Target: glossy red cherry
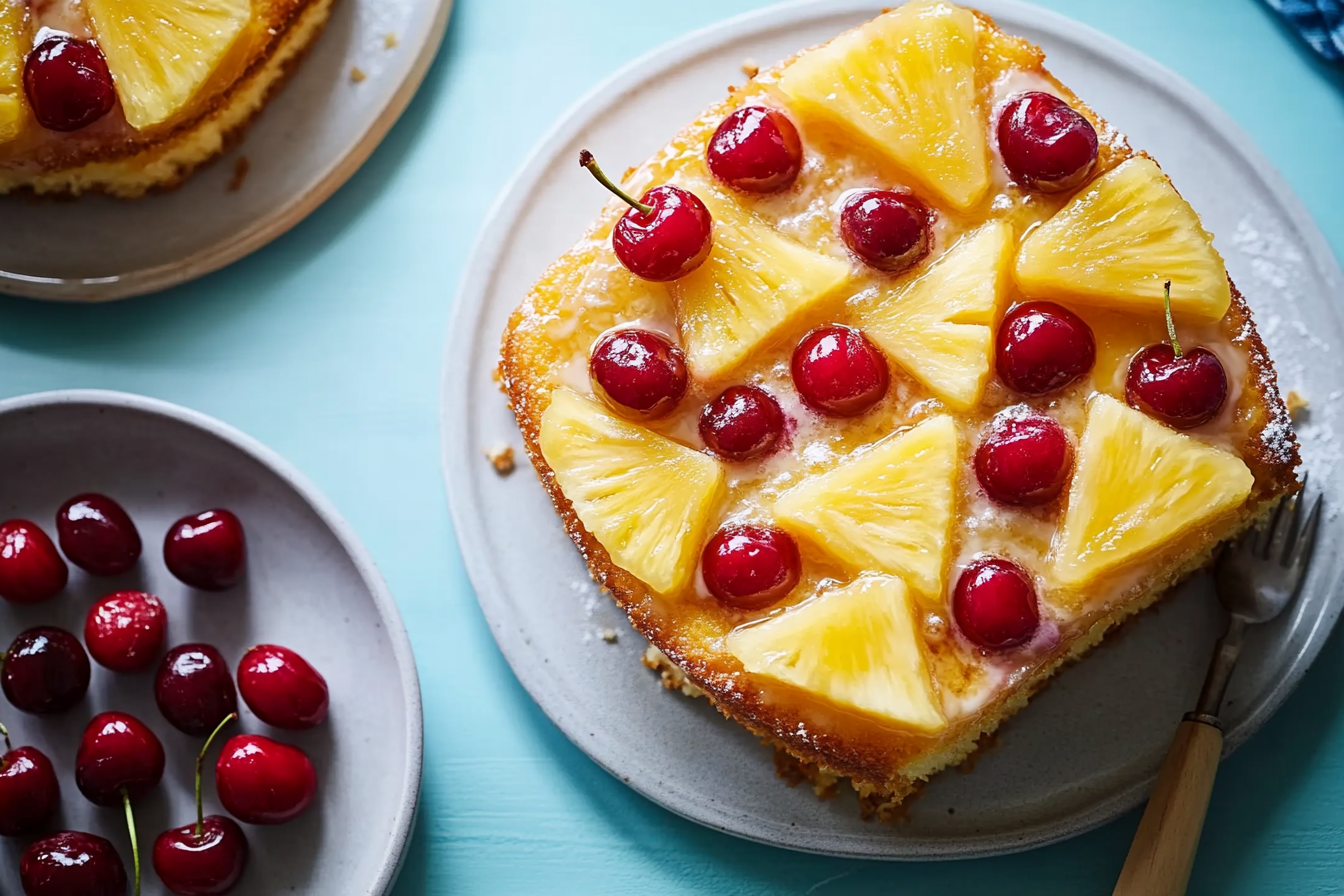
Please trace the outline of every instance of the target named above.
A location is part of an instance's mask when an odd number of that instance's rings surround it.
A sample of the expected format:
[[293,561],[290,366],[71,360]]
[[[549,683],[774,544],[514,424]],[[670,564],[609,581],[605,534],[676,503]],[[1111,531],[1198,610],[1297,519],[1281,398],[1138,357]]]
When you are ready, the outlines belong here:
[[846,200],[840,214],[840,234],[847,247],[862,261],[874,268],[891,274],[910,269],[926,257],[932,248],[931,216],[926,206],[913,195],[891,191],[875,190],[854,191]]
[[34,842],[24,852],[20,861],[20,878],[25,896],[125,896],[128,882],[124,865],[112,844],[105,839],[92,834],[65,831]]
[[709,540],[702,554],[702,573],[707,588],[720,601],[736,609],[757,610],[773,605],[787,595],[798,583],[801,572],[801,561],[797,545],[792,536],[775,528],[750,525],[735,525],[722,528]]
[[146,592],[122,591],[105,596],[91,607],[86,620],[84,635],[88,651],[97,663],[116,672],[129,673],[143,670],[152,665],[162,651],[166,637],[167,613],[159,598]]
[[198,737],[207,735],[226,717],[237,711],[237,694],[228,665],[218,650],[211,645],[198,643],[178,646],[170,650],[161,661],[155,680],[154,693],[156,702],[163,715],[173,726],[187,734]]
[[245,823],[263,825],[285,823],[301,815],[315,799],[317,783],[315,770],[307,755],[300,748],[259,735],[243,734],[231,738],[225,745],[216,766],[216,786],[219,799],[229,813]]
[[1031,639],[1039,625],[1039,613],[1035,588],[1030,575],[1018,563],[999,557],[981,557],[971,562],[964,570],[958,580],[954,591],[953,610],[958,626],[966,637],[975,644],[988,650],[1000,650],[1020,645]]
[[77,130],[93,123],[111,111],[116,101],[115,87],[104,56],[96,43],[61,34],[47,38],[29,54],[24,69],[24,88],[38,122],[47,129],[65,132]]
[[159,784],[164,770],[165,756],[160,740],[147,726],[130,714],[119,712],[104,712],[94,717],[84,731],[76,756],[76,783],[82,794],[91,802],[100,806],[122,806],[124,799],[137,800]]
[[670,412],[685,394],[688,378],[685,356],[679,348],[661,334],[637,328],[621,328],[606,332],[594,345],[589,359],[590,377],[595,391],[613,405],[649,417],[656,417]]
[[716,454],[731,461],[744,461],[764,456],[775,450],[783,433],[785,422],[784,414],[775,398],[763,389],[749,385],[739,385],[728,388],[704,408],[699,421],[699,432],[706,445]]
[[1202,346],[1183,352],[1177,339],[1170,308],[1170,280],[1166,284],[1166,314],[1170,344],[1160,343],[1147,346],[1136,354],[1129,365],[1126,382],[1126,399],[1128,404],[1178,429],[1189,429],[1208,422],[1218,415],[1226,399],[1228,388],[1226,372],[1217,355]]
[[708,143],[706,158],[711,173],[729,186],[742,191],[757,193],[772,193],[786,188],[793,183],[801,169],[803,158],[802,144],[796,128],[784,112],[761,106],[747,106],[737,109],[723,120]]
[[869,410],[883,398],[889,386],[889,372],[885,356],[860,331],[846,326],[832,325],[813,330],[801,340],[792,357],[791,368],[794,385],[803,401],[814,410],[826,414],[843,417],[856,416]]
[[259,645],[249,649],[238,666],[238,687],[245,702],[257,717],[268,725],[289,730],[303,730],[320,724],[328,715],[329,693],[326,681],[300,654],[288,648],[275,645]]
[[1044,92],[1028,92],[1011,97],[1004,105],[999,115],[997,131],[1000,154],[1011,176],[1020,184],[1030,189],[1046,192],[1068,190],[1083,182],[1095,166],[1099,145],[1097,134],[1091,123],[1062,99]]
[[1059,305],[1049,302],[1030,302],[1015,306],[1006,314],[999,328],[996,343],[996,365],[999,376],[1008,388],[1024,396],[1038,397],[1062,390],[1087,376],[1094,366],[1096,357],[1095,339],[1090,328],[1080,317]]
[[131,519],[118,503],[103,494],[87,493],[72,498],[63,505],[57,516],[57,531],[61,550],[72,563],[93,575],[102,576],[120,575],[134,567],[141,553],[141,539]]
[[54,768],[48,757],[35,747],[27,746],[11,749],[7,732],[1,724],[0,731],[4,737],[7,751],[0,759],[0,836],[9,837],[29,836],[40,832],[51,820],[59,809],[60,791]]
[[708,256],[712,247],[712,216],[702,201],[692,193],[674,185],[667,184],[651,188],[638,202],[624,192],[601,171],[591,153],[584,149],[580,154],[580,164],[589,170],[600,183],[631,207],[617,222],[612,231],[612,246],[619,260],[630,272],[643,279],[657,282],[674,280],[698,268]]
[[14,604],[32,604],[48,600],[64,588],[68,580],[68,568],[48,536],[34,523],[19,518],[0,523],[0,597]]
[[998,416],[990,425],[975,454],[974,465],[978,481],[992,499],[1002,504],[1029,506],[1045,504],[1054,499],[1067,482],[1072,460],[1072,447],[1063,427],[1052,418],[1033,412],[1011,412]]
[[246,543],[242,524],[234,514],[224,509],[214,509],[181,518],[170,527],[164,541],[164,559],[171,573],[185,584],[202,590],[219,591],[227,589],[238,583],[244,575],[246,560]]
[[81,644],[70,632],[54,627],[38,627],[24,632],[15,638],[5,655],[0,673],[0,683],[9,702],[21,711],[40,715],[55,714],[67,711],[82,700],[88,688],[91,670],[88,658]]

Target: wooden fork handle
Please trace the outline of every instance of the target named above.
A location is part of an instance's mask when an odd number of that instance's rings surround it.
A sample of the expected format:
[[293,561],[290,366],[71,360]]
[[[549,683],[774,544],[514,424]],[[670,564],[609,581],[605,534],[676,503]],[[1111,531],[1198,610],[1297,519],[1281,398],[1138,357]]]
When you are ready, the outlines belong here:
[[1223,736],[1215,718],[1191,714],[1181,724],[1167,755],[1112,896],[1183,896],[1186,892],[1220,758]]

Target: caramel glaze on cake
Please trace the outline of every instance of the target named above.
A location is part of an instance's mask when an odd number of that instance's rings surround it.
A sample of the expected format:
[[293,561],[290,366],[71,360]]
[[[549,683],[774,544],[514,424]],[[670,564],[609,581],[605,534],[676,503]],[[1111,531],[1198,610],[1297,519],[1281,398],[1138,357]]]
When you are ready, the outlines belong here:
[[[1210,562],[1217,545],[1251,525],[1296,485],[1297,446],[1269,358],[1242,295],[1233,287],[1230,311],[1216,324],[1179,324],[1183,340],[1217,349],[1229,373],[1229,397],[1219,417],[1190,434],[1239,455],[1255,479],[1243,508],[1164,546],[1137,571],[1129,567],[1107,575],[1076,600],[1076,611],[1057,615],[1052,632],[998,667],[950,634],[945,604],[919,603],[932,671],[948,711],[948,725],[932,737],[847,710],[782,682],[750,676],[721,643],[732,628],[764,614],[730,610],[707,596],[698,580],[690,595],[658,595],[616,564],[576,516],[538,445],[540,420],[557,386],[588,392],[586,354],[595,337],[614,325],[636,322],[676,337],[676,320],[663,288],[630,277],[612,255],[609,233],[625,207],[611,202],[581,241],[552,265],[514,312],[504,337],[499,376],[524,437],[527,452],[595,580],[612,594],[639,630],[702,690],[719,710],[813,769],[815,782],[849,776],[870,809],[886,815],[933,772],[962,760],[1066,663],[1087,653],[1117,623],[1157,601],[1174,584]],[[729,511],[749,512],[797,481],[800,466],[847,453],[926,417],[940,406],[923,387],[893,364],[891,391],[875,410],[854,420],[816,423],[788,384],[788,359],[795,340],[814,326],[846,320],[845,300],[881,277],[856,265],[851,288],[807,312],[732,372],[732,379],[693,383],[677,414],[647,425],[686,444],[699,446],[694,424],[700,408],[728,382],[757,382],[776,394],[796,424],[789,446],[754,471],[729,465],[728,496],[710,531]],[[808,159],[795,186],[778,196],[735,198],[805,246],[837,246],[831,205],[846,188],[909,183],[891,164],[823,123],[799,120]],[[1043,68],[1043,52],[1024,40],[1004,35],[985,15],[976,13],[977,87],[984,120],[1003,96],[1026,88],[1056,93],[1091,120],[1102,142],[1095,174],[1105,173],[1136,154],[1121,136]],[[1143,345],[1163,340],[1163,320],[1070,305],[1097,333],[1097,362],[1092,377],[1059,396],[1026,403],[1049,411],[1076,436],[1081,431],[1084,400],[1095,391],[1123,399],[1127,360]],[[712,107],[624,181],[632,194],[680,176],[704,184],[704,146],[720,120],[743,104],[785,105],[775,86],[789,60],[759,75]],[[1016,549],[1044,553],[1067,493],[1045,507],[995,517],[964,461],[955,516],[989,521],[973,536],[959,524],[948,556],[952,567],[1001,536]],[[1061,208],[1070,195],[1022,195],[995,163],[991,199],[970,215],[1007,217],[1019,235]],[[958,416],[963,462],[992,414],[1020,401],[992,378],[978,410]],[[831,559],[803,541],[803,580],[786,604],[815,593],[821,580],[846,578]],[[933,259],[977,221],[940,210]],[[1024,298],[1012,286],[1003,309]]]

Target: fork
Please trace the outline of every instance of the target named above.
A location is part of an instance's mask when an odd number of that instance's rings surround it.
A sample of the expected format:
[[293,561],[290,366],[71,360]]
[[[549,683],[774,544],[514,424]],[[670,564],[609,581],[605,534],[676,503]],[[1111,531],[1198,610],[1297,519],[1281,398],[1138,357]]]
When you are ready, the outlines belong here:
[[1318,494],[1303,522],[1302,512],[1306,499],[1306,476],[1301,489],[1294,498],[1281,500],[1268,523],[1251,529],[1218,557],[1214,575],[1219,599],[1230,615],[1227,632],[1217,644],[1196,708],[1185,715],[1165,759],[1112,896],[1180,896],[1186,892],[1222,749],[1223,738],[1219,714],[1248,626],[1273,620],[1296,597],[1311,557],[1322,511],[1322,499]]

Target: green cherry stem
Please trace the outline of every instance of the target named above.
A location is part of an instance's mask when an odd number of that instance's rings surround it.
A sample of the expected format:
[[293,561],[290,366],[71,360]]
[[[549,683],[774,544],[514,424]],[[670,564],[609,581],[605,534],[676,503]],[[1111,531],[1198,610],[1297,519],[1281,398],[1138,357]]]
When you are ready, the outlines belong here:
[[12,750],[12,746],[9,733],[6,727],[3,723],[0,723],[0,735],[2,735],[5,743],[6,752]]
[[212,742],[222,729],[230,722],[238,718],[238,714],[234,712],[226,716],[217,726],[207,739],[197,758],[195,773],[195,792],[197,815],[197,820],[195,828],[195,837],[200,838],[203,834],[202,772],[205,759]]
[[579,164],[585,168],[604,186],[611,192],[633,208],[645,215],[651,214],[654,210],[652,206],[638,201],[633,198],[607,177],[597,163],[592,153],[586,149],[582,149],[579,155]]
[[1171,307],[1171,299],[1170,295],[1171,287],[1171,281],[1167,280],[1164,285],[1164,300],[1165,316],[1169,339],[1174,351],[1176,358],[1181,358],[1183,353],[1177,338]]
[[141,869],[136,828],[130,797],[125,787],[122,787],[121,792],[133,855],[134,873],[134,885],[133,896],[140,896],[141,890]]

